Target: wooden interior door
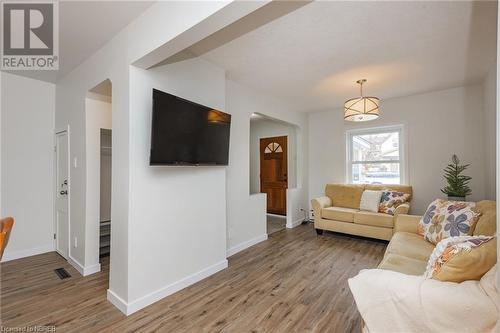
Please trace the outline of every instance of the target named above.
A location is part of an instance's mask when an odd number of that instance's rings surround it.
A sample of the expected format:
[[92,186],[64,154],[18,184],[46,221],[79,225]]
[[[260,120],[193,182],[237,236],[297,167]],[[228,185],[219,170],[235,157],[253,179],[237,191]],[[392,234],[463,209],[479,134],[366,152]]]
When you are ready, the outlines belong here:
[[267,193],[267,212],[282,215],[286,215],[286,192],[288,185],[287,144],[287,136],[263,138],[260,141],[260,183],[261,193]]

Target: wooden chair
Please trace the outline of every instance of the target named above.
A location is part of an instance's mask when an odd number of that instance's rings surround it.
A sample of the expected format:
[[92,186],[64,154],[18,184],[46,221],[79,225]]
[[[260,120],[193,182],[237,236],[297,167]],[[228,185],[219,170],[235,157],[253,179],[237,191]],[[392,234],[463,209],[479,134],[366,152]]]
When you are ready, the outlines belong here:
[[4,251],[7,245],[12,228],[14,223],[14,219],[11,217],[6,217],[8,218],[0,219],[0,260],[2,259]]

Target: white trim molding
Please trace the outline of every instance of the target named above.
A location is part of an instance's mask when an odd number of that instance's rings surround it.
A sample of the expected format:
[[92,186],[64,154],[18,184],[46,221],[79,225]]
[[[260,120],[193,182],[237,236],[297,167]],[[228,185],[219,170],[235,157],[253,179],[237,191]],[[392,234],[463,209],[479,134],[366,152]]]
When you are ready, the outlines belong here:
[[124,314],[128,316],[174,293],[200,281],[228,267],[228,260],[224,260],[173,283],[165,286],[132,302],[127,303],[110,289],[107,290],[107,299]]
[[69,264],[71,264],[83,277],[84,270],[84,266],[82,265],[75,259],[70,256],[68,256],[67,260]]
[[111,303],[119,310],[124,314],[127,315],[128,309],[128,304],[111,290],[107,288],[107,300]]
[[298,219],[296,220],[289,224],[289,223],[286,224],[286,228],[291,229],[296,227],[302,224],[303,220],[304,219]]
[[265,234],[264,234],[234,246],[231,248],[227,250],[227,257],[229,257],[250,247],[268,239],[268,237],[267,233]]
[[82,276],[87,276],[101,271],[101,267],[100,263],[89,266],[86,267],[80,264],[77,260],[70,256],[69,256],[67,260]]
[[98,263],[93,265],[84,267],[84,271],[83,276],[86,276],[97,273],[101,271],[101,267],[100,263]]
[[55,251],[54,241],[41,246],[37,247],[23,250],[11,251],[7,251],[5,252],[1,262],[5,262],[18,259],[32,256],[49,252],[51,252]]

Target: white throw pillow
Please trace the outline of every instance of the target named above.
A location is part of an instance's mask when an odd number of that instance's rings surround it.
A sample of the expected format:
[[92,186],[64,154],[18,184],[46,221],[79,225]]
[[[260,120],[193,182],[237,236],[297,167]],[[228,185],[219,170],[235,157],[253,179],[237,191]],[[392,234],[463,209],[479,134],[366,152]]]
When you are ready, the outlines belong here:
[[374,213],[378,212],[379,208],[379,204],[381,199],[382,193],[382,191],[365,190],[362,195],[360,203],[360,210],[365,211],[376,212]]

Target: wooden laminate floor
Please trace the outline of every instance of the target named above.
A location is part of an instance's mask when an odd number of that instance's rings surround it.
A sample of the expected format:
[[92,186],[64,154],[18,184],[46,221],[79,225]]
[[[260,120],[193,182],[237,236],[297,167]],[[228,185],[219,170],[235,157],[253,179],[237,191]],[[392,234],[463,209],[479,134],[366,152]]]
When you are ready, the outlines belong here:
[[[302,225],[296,228],[273,234],[267,240],[229,258],[229,268],[172,295],[128,317],[125,316],[106,300],[106,290],[108,286],[108,261],[104,260],[102,272],[82,278],[71,266],[54,252],[8,262],[1,264],[1,321],[4,328],[31,326],[56,326],[56,332],[269,332],[359,332],[360,318],[347,284],[347,279],[357,274],[360,269],[375,267],[381,259],[386,246],[384,242],[328,233],[318,237],[311,225]],[[71,278],[60,280],[52,270],[63,266],[72,274]]]

